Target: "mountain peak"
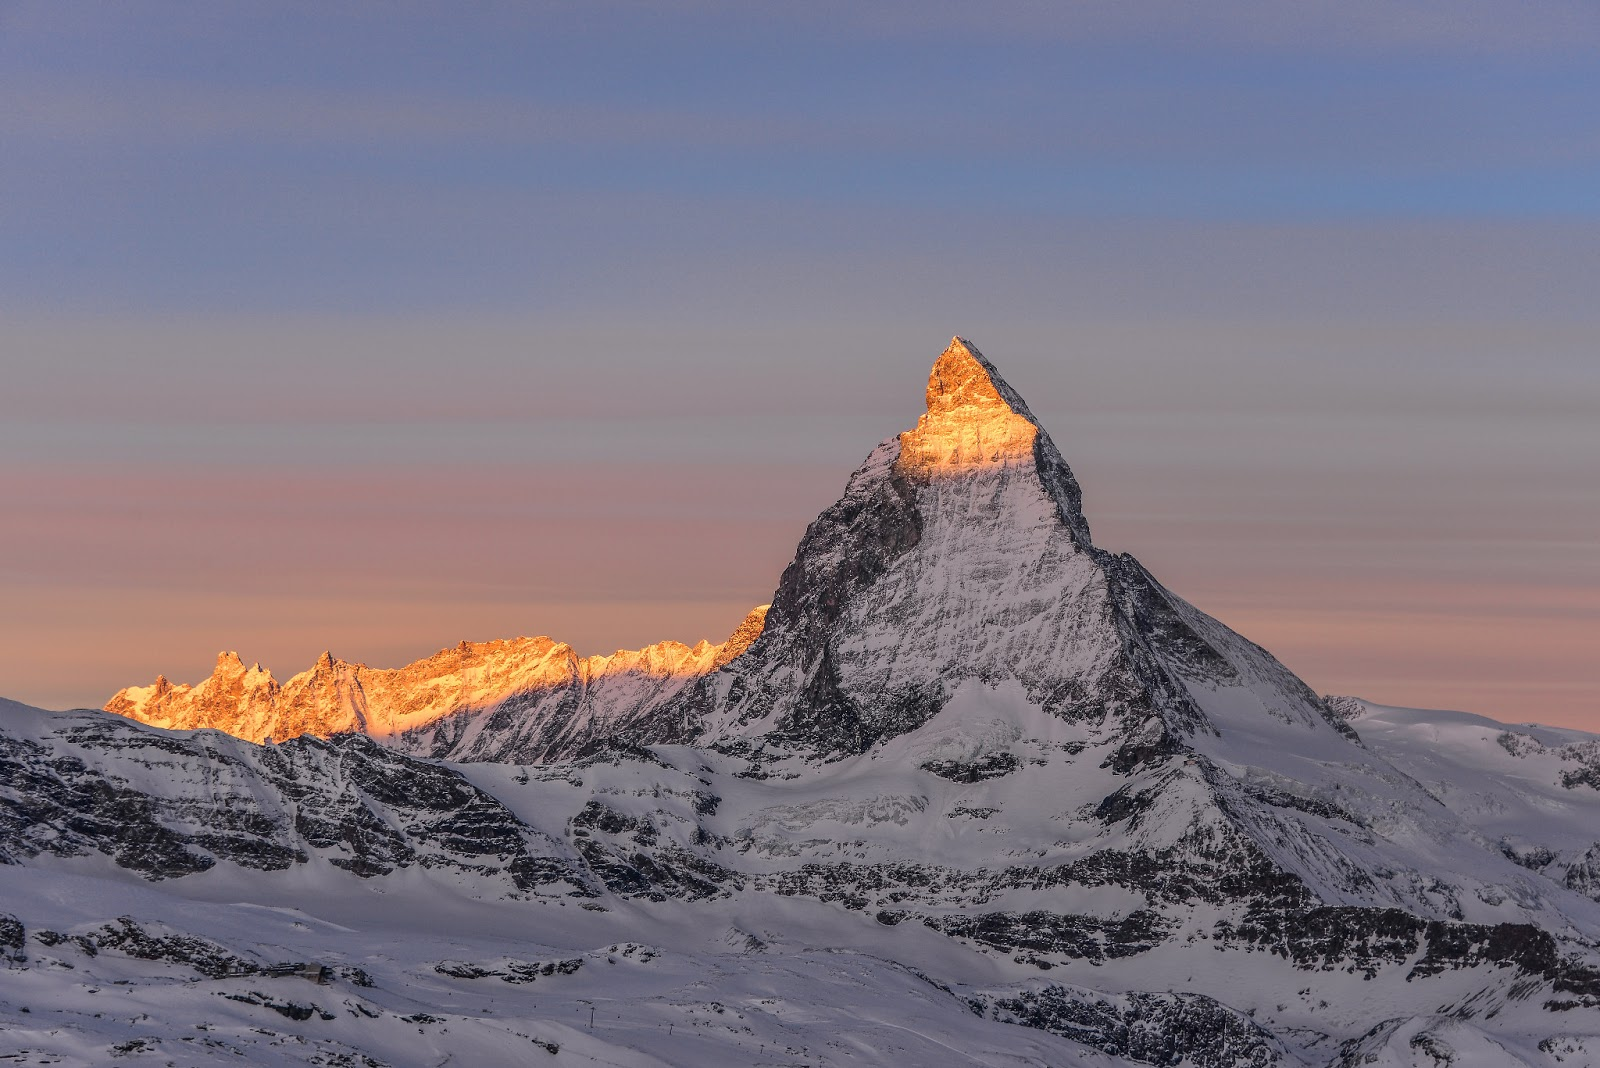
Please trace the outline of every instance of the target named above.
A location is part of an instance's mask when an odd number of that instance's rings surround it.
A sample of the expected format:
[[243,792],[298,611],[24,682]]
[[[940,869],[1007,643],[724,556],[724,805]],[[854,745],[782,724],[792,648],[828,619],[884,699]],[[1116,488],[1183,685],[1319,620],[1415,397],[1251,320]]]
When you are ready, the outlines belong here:
[[957,335],[933,365],[926,390],[927,410],[914,429],[900,435],[901,449],[899,466],[903,472],[933,477],[1032,458],[1040,428],[1021,399],[973,344]]
[[990,409],[1010,406],[998,387],[1004,384],[995,368],[969,340],[955,335],[946,349],[935,362],[930,373],[926,394],[927,407],[930,412],[955,410],[959,408]]

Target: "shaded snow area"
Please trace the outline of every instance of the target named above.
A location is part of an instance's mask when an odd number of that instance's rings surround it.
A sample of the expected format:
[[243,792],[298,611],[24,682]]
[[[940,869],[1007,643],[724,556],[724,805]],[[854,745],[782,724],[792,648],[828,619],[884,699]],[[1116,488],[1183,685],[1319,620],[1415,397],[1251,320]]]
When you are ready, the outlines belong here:
[[[24,962],[0,969],[0,1054],[8,1064],[493,1065],[1110,1064],[1063,1038],[984,1019],[949,991],[869,949],[761,940],[762,922],[797,932],[831,927],[828,910],[779,902],[770,909],[716,910],[715,916],[664,910],[585,911],[576,903],[543,907],[473,902],[442,886],[418,883],[381,892],[331,876],[251,889],[276,905],[197,901],[112,880],[15,868],[0,870],[0,892],[12,911],[29,917]],[[281,961],[316,962],[332,972],[326,984],[259,971]],[[242,887],[239,880],[216,880],[203,889],[227,898]],[[625,932],[672,937],[670,946],[616,938]],[[137,940],[107,940],[105,916],[117,933],[139,930]]]
[[[1451,859],[1472,881],[1435,880],[1433,913],[1389,905],[1388,872],[1334,902],[1272,863],[1273,848],[1292,858],[1291,827],[1356,857],[1396,856],[1439,828],[1378,794],[1338,816],[1313,804],[1324,783],[1274,779],[1289,803],[1195,753],[1127,774],[1106,767],[1087,730],[1031,706],[1019,687],[967,683],[925,724],[855,757],[753,776],[746,759],[688,746],[656,746],[558,766],[414,763],[362,739],[310,741],[318,772],[280,781],[269,772],[294,746],[257,747],[210,732],[164,732],[111,716],[10,711],[0,720],[7,819],[0,870],[0,1051],[14,1063],[817,1065],[1545,1065],[1593,1063],[1600,1023],[1594,903],[1566,886],[1560,863],[1582,864],[1579,827],[1600,827],[1600,791],[1560,779],[1579,764],[1552,752],[1600,738],[1522,728],[1541,748],[1516,757],[1501,725],[1373,708],[1355,720],[1366,746],[1332,735],[1412,789],[1481,799],[1498,814],[1547,806],[1565,821],[1521,823],[1524,850],[1549,850],[1548,872],[1511,862],[1494,836],[1462,832]],[[93,801],[111,783],[111,802],[171,832],[170,848],[208,863],[157,867]],[[481,808],[501,852],[468,856],[439,829],[428,802]],[[1409,762],[1407,741],[1434,729],[1461,733],[1423,768]],[[1524,901],[1488,905],[1479,890],[1521,880]],[[13,815],[47,799],[62,809],[22,827]],[[536,855],[538,877],[517,878],[520,855]],[[1399,881],[1416,886],[1427,870],[1413,866]],[[1255,842],[1269,824],[1285,841]]]
[[1173,1068],[1568,1066],[1600,1064],[1600,736],[1318,696],[1265,651],[1180,599],[1133,559],[1093,545],[1074,476],[1020,399],[976,350],[958,338],[933,367],[925,417],[878,448],[806,532],[771,601],[725,643],[582,660],[549,638],[465,645],[395,672],[325,661],[284,687],[230,655],[202,686],[130,689],[106,712],[51,713],[0,702],[0,1063],[435,1065],[1151,1065]]

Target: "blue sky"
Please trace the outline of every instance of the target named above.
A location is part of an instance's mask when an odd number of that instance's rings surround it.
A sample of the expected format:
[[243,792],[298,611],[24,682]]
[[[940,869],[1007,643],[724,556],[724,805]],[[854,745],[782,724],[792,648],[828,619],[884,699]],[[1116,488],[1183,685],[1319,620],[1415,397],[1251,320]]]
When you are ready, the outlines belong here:
[[[855,235],[850,252],[899,251],[901,231],[925,232],[929,217],[954,216],[971,227],[1060,229],[1081,218],[1287,225],[1425,221],[1446,224],[1600,222],[1595,101],[1600,100],[1599,21],[1592,5],[1439,4],[1430,23],[1393,6],[1306,9],[1301,25],[1263,5],[1218,5],[1213,20],[1176,22],[1181,5],[1138,5],[1111,23],[1091,5],[1021,5],[991,16],[951,8],[770,5],[343,5],[11,5],[0,16],[0,90],[7,96],[3,282],[16,301],[66,309],[368,312],[435,307],[544,309],[605,284],[620,259],[628,282],[645,289],[666,256],[712,283],[731,258],[816,260],[837,253],[842,232]],[[1048,262],[1049,252],[1027,241],[1022,256]]]
[[[1029,398],[1084,479],[1096,530],[1328,688],[1522,718],[1600,720],[1591,642],[1600,639],[1600,565],[1590,532],[1600,520],[1600,9],[1591,3],[1091,4],[0,4],[0,475],[30,518],[0,534],[0,596],[19,607],[0,639],[0,693],[50,704],[99,703],[101,691],[161,672],[187,679],[231,646],[288,674],[328,644],[347,657],[390,663],[463,639],[546,631],[592,649],[725,631],[768,593],[805,523],[873,443],[914,420],[925,368],[952,332],[974,338]],[[111,650],[69,686],[54,650],[86,640]],[[409,520],[441,493],[462,526],[441,531]],[[442,566],[439,539],[460,538],[468,565]],[[1489,655],[1512,618],[1528,647]]]

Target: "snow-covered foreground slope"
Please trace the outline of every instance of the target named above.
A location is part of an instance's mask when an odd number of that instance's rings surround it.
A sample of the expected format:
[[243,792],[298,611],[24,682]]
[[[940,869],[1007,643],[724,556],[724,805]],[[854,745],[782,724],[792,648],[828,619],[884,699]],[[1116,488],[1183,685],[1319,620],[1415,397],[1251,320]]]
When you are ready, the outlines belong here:
[[[287,881],[219,879],[194,887],[194,898],[61,872],[0,868],[0,895],[14,913],[29,916],[24,963],[0,967],[0,1055],[6,1063],[236,1065],[546,1065],[704,1066],[869,1064],[1108,1065],[1116,1063],[1067,1039],[976,1015],[953,993],[907,969],[876,946],[848,947],[808,936],[833,926],[826,909],[783,902],[750,916],[730,911],[712,923],[686,909],[585,911],[577,906],[482,904],[425,882],[369,888],[330,878]],[[283,961],[324,965],[332,973],[324,986],[296,976],[274,977],[257,970]]]
[[[189,1064],[209,1036],[265,1063],[488,1063],[747,1064],[751,1063],[1288,1065],[1585,1063],[1600,1031],[1600,742],[1585,736],[1320,698],[1267,653],[1168,591],[1136,561],[1093,545],[1074,476],[1026,406],[975,348],[957,338],[934,366],[918,426],[881,444],[806,533],[767,610],[722,647],[671,647],[596,666],[545,640],[465,646],[392,673],[327,662],[282,687],[230,657],[202,687],[125,691],[112,714],[0,710],[0,945],[9,947],[0,1000],[7,1035],[95,1061],[115,1049],[108,1021],[145,1017],[166,1058]],[[262,971],[279,957],[329,966],[327,987]]]
[[[1458,867],[1476,866],[1478,887],[1523,881],[1542,906],[1488,904],[1441,878],[1433,892],[1471,905],[1474,923],[1395,908],[1330,906],[1221,820],[1207,757],[1185,756],[1164,770],[1126,775],[1095,761],[1080,729],[1030,707],[1022,695],[968,687],[936,718],[865,755],[754,778],[745,759],[685,746],[662,746],[557,766],[388,762],[377,796],[362,792],[373,744],[358,738],[260,748],[211,732],[169,733],[104,715],[7,714],[1,801],[10,814],[30,795],[63,799],[64,812],[6,831],[0,902],[21,928],[0,979],[0,1041],[96,1063],[135,1040],[177,1064],[221,1062],[241,1051],[250,1063],[499,1063],[525,1056],[556,1064],[1432,1064],[1418,1050],[1504,1051],[1502,1064],[1582,1064],[1600,1029],[1600,976],[1589,940],[1593,903],[1510,861],[1460,824]],[[203,872],[151,871],[120,834],[72,808],[73,784],[114,783],[121,806],[172,829],[185,852],[210,859]],[[468,856],[441,847],[437,813],[384,801],[389,792],[481,797],[501,851]],[[288,862],[262,866],[253,851],[222,852],[188,814],[206,796],[235,823],[249,822]],[[301,745],[318,755],[320,773],[286,786],[258,769]],[[329,986],[260,974],[279,960],[331,967]],[[1275,819],[1329,833],[1330,818],[1296,807]],[[362,809],[394,836],[374,863]],[[1600,792],[1577,785],[1568,807],[1600,817]],[[39,747],[24,766],[57,776],[59,786],[18,774],[17,745]],[[515,867],[538,844],[540,882],[518,882]],[[1473,795],[1476,771],[1427,783]],[[1412,840],[1396,817],[1372,849]],[[296,831],[330,818],[333,826],[310,840]],[[1506,749],[1491,735],[1460,753]],[[52,829],[54,848],[23,856]],[[243,763],[217,775],[219,752]]]

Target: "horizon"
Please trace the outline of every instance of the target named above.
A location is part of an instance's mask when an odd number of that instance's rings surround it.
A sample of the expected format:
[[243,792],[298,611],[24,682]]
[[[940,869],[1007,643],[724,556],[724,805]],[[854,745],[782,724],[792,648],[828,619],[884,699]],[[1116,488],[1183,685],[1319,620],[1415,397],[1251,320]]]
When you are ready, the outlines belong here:
[[1010,8],[981,20],[960,10],[753,14],[716,3],[672,10],[483,7],[478,19],[166,6],[83,14],[38,3],[0,10],[8,165],[0,171],[0,265],[8,388],[0,398],[0,486],[15,506],[0,533],[0,696],[46,707],[101,707],[120,687],[203,680],[220,648],[290,678],[321,653],[392,668],[464,641],[545,634],[586,654],[723,637],[771,593],[804,528],[877,441],[914,425],[927,367],[950,332],[972,338],[1029,403],[1079,479],[1096,545],[1134,554],[1175,592],[1270,651],[1321,693],[1600,731],[1600,360],[1600,129],[1594,119],[1600,16],[1579,6],[1482,3],[1390,21],[1365,5],[1290,12],[1227,4],[1209,21],[1160,4],[1119,14]]

